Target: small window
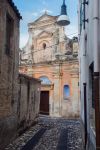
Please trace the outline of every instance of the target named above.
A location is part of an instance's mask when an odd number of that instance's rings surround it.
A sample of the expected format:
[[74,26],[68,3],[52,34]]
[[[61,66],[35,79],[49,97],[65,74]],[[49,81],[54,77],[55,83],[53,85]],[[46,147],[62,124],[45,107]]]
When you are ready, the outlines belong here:
[[46,49],[46,45],[47,44],[43,43],[43,49]]
[[64,85],[64,99],[68,99],[70,96],[70,90],[69,85]]
[[7,14],[6,17],[6,48],[5,52],[8,56],[9,55],[11,50],[11,46],[12,42],[11,41],[13,36],[14,22],[12,18],[11,18],[9,14]]

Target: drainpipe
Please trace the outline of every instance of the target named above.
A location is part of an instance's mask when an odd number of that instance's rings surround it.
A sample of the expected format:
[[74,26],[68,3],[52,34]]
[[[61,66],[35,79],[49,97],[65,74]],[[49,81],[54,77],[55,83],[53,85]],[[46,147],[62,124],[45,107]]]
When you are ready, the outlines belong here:
[[94,91],[95,107],[95,118],[96,134],[96,150],[100,150],[100,108],[99,93],[99,40],[98,42],[99,36],[99,0],[94,0],[94,14],[93,19],[94,33],[93,32],[94,38],[94,51],[93,49],[94,53]]

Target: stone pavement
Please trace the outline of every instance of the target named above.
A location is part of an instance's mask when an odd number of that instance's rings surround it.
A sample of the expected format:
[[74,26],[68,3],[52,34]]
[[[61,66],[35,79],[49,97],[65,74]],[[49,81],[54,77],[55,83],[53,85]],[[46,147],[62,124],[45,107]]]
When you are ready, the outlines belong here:
[[45,116],[40,116],[38,119],[38,123],[34,126],[28,131],[25,133],[6,148],[6,150],[83,150],[83,145],[81,135],[80,123],[79,120],[68,120],[61,118],[52,118]]

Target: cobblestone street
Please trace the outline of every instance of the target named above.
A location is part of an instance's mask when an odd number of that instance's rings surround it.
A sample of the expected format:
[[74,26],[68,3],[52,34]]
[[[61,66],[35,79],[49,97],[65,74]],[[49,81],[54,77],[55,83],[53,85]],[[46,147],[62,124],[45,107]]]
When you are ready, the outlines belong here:
[[38,120],[38,123],[25,133],[17,139],[5,149],[8,150],[83,150],[83,146],[82,141],[80,127],[80,122],[77,120],[69,120],[58,118],[53,118],[53,119],[49,117],[45,117],[41,116]]

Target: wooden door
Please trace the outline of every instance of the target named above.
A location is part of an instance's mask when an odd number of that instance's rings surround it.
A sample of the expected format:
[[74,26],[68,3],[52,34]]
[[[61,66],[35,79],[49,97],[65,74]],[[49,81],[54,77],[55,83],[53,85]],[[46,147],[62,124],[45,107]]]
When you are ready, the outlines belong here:
[[49,91],[41,91],[40,102],[40,113],[42,114],[49,115]]

